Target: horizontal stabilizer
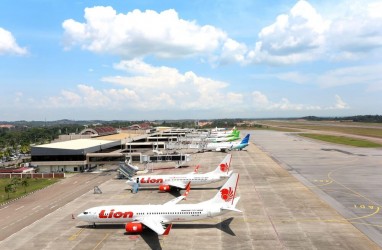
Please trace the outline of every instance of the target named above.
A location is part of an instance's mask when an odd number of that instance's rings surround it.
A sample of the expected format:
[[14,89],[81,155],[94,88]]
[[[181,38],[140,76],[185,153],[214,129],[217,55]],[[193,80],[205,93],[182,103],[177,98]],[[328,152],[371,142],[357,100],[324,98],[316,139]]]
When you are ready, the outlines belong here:
[[242,211],[233,207],[225,207],[224,209],[224,207],[221,209],[226,210],[233,211],[242,213]]
[[241,213],[242,211],[236,208],[236,206],[240,198],[241,197],[236,197],[235,200],[234,200],[232,205],[226,207],[222,207],[223,210],[228,210],[232,211],[239,212]]

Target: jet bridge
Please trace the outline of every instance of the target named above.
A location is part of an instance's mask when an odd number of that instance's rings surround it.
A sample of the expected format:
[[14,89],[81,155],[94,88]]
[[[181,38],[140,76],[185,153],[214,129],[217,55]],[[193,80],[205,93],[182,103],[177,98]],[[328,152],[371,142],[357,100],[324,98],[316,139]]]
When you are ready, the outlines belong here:
[[180,167],[186,162],[191,161],[191,155],[189,154],[175,153],[177,154],[166,154],[150,155],[142,156],[143,162],[149,163],[150,162],[160,162],[173,161],[177,162],[176,168]]
[[119,164],[119,168],[118,170],[120,174],[121,175],[127,178],[129,178],[135,175],[138,170],[138,168],[134,166],[129,163],[126,163],[126,161],[124,162],[120,162]]

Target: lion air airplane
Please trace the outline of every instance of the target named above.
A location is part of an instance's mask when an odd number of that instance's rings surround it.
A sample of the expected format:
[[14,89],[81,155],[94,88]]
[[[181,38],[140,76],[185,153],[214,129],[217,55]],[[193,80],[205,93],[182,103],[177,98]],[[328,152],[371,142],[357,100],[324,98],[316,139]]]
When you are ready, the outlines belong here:
[[[184,195],[180,196],[161,205],[119,205],[92,207],[77,216],[80,220],[92,223],[95,227],[95,223],[126,223],[125,230],[129,233],[139,233],[143,231],[144,226],[148,227],[159,235],[168,235],[172,225],[171,223],[181,221],[181,222],[198,220],[217,216],[230,211],[242,212],[235,208],[240,197],[235,198],[239,176],[239,173],[234,173],[227,181],[212,199],[196,204],[176,204],[185,198],[188,192]],[[166,228],[164,225],[169,224]]]
[[225,178],[229,177],[232,173],[232,171],[229,171],[232,155],[228,153],[226,156],[215,170],[207,173],[201,174],[196,173],[199,166],[197,166],[194,172],[187,174],[179,175],[146,175],[132,178],[126,182],[128,184],[133,187],[137,184],[139,184],[139,187],[158,187],[160,191],[169,191],[172,189],[184,189],[189,182],[191,182],[191,185],[202,185],[217,182]]

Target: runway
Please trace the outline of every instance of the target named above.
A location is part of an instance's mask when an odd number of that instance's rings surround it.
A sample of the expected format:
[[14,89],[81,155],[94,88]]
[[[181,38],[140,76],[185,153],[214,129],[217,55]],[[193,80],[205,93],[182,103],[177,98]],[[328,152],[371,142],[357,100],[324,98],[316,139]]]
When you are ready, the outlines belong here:
[[[77,193],[76,198],[58,205],[57,209],[48,213],[29,225],[24,225],[13,234],[0,242],[1,249],[130,249],[380,249],[375,243],[362,233],[348,220],[341,215],[320,196],[313,192],[311,187],[306,186],[311,182],[302,182],[272,158],[270,152],[264,142],[261,146],[267,150],[266,154],[252,143],[245,151],[232,151],[232,169],[240,174],[237,195],[241,197],[237,207],[242,213],[231,212],[224,215],[205,220],[174,224],[169,236],[159,237],[149,229],[140,234],[125,234],[124,225],[102,225],[92,228],[87,224],[71,217],[93,206],[123,204],[161,204],[175,197],[170,193],[160,193],[156,190],[141,190],[136,194],[132,194],[123,180],[114,179],[112,175],[99,177],[102,184],[96,182],[103,194],[94,194],[91,185]],[[194,165],[201,164],[200,173],[211,171],[226,155],[215,151],[192,155],[193,159],[189,168],[159,170],[154,173],[188,173],[193,171]],[[213,197],[224,182],[220,182],[192,189],[185,203],[197,203]],[[261,139],[257,132],[253,132],[251,140],[260,144]],[[84,182],[72,183],[71,189],[78,190]],[[10,214],[9,207],[0,209],[2,214]],[[322,151],[323,155],[331,157],[332,151]],[[84,178],[88,175],[78,175],[78,179]],[[270,135],[264,134],[264,141]]]

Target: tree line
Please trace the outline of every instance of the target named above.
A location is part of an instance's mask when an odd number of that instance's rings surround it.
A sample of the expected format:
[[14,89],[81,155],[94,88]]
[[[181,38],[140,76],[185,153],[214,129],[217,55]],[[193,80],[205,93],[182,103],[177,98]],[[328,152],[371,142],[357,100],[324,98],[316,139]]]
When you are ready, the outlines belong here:
[[336,121],[349,121],[356,122],[375,123],[382,123],[382,115],[357,115],[357,116],[337,117],[321,117],[311,116],[303,117],[303,119],[311,121]]

